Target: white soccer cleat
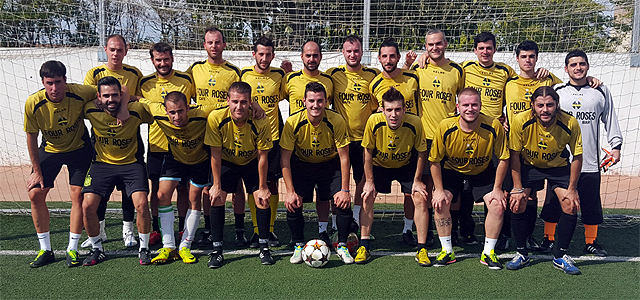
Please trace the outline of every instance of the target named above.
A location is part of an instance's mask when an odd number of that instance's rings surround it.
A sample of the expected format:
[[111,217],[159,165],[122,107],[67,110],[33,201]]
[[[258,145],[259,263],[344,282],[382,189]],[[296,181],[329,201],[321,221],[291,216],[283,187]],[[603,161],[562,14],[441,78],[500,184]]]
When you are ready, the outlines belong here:
[[[100,221],[100,232],[99,236],[103,243],[107,242],[107,238],[105,230],[105,221],[103,220],[104,221]],[[80,246],[83,248],[92,248],[93,246],[89,238],[86,239],[86,240],[82,242]]]
[[347,247],[345,246],[339,246],[336,250],[337,255],[340,257],[344,264],[350,264],[354,263],[354,259],[351,255]]
[[299,264],[303,262],[302,255],[302,246],[300,246],[296,245],[295,247],[294,245],[294,251],[292,256],[290,259],[290,263],[295,264]]
[[134,232],[128,231],[130,232],[123,232],[123,239],[125,247],[135,247],[139,244],[138,243],[133,233]]

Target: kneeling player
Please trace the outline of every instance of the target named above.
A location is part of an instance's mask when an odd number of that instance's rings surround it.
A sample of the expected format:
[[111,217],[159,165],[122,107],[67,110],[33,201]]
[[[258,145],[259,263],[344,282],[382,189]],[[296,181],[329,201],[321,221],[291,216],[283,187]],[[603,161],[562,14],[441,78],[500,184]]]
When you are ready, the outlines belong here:
[[304,96],[305,109],[291,115],[285,123],[280,142],[282,172],[287,191],[285,203],[287,210],[287,220],[295,247],[293,255],[289,261],[294,264],[302,263],[301,251],[305,242],[304,231],[303,203],[313,202],[313,190],[316,185],[317,201],[327,201],[333,199],[338,210],[337,222],[338,228],[338,245],[337,254],[345,264],[353,264],[353,259],[348,250],[346,244],[353,215],[351,209],[349,185],[350,170],[349,153],[349,140],[345,121],[337,112],[326,109],[327,102],[326,91],[323,85],[315,82],[311,82],[306,85]]
[[[140,123],[153,123],[153,117],[147,113],[142,104],[136,102],[122,103],[121,83],[113,77],[109,76],[98,80],[98,98],[105,111],[97,108],[93,102],[87,103],[84,108],[85,116],[91,123],[93,132],[96,139],[95,148],[96,157],[91,166],[85,178],[82,191],[84,195],[83,210],[85,228],[93,246],[89,256],[84,261],[84,265],[95,265],[105,259],[102,242],[99,236],[100,232],[97,210],[101,201],[109,201],[105,196],[113,190],[116,182],[123,181],[127,195],[132,198],[137,212],[137,227],[140,239],[139,248],[139,261],[143,266],[151,263],[150,252],[148,248],[150,227],[150,214],[147,199],[149,189],[147,175],[142,158],[136,155],[138,148],[144,146],[139,144],[138,133]],[[121,107],[128,108],[131,118],[122,126],[118,125],[115,117]]]
[[[155,121],[168,139],[170,152],[165,156],[162,166],[158,189],[160,226],[162,234],[163,246],[156,257],[152,259],[152,263],[162,263],[180,258],[186,263],[195,263],[196,259],[191,253],[191,247],[199,222],[203,187],[211,185],[209,154],[204,148],[204,139],[207,122],[207,117],[213,106],[200,106],[190,109],[186,96],[182,92],[174,91],[166,95],[164,99],[164,105],[160,103],[152,103],[144,99],[140,100],[154,117]],[[171,199],[180,181],[186,179],[190,180],[189,197],[190,207],[187,211],[184,230],[180,244],[177,252],[174,235],[174,214]]]
[[247,192],[252,193],[256,201],[261,263],[267,265],[274,263],[268,247],[270,211],[269,206],[270,193],[267,185],[268,151],[272,146],[271,133],[268,121],[264,119],[253,119],[249,108],[251,104],[251,86],[244,82],[235,82],[230,86],[227,101],[228,106],[215,110],[209,114],[207,129],[205,135],[205,144],[211,146],[211,154],[212,186],[209,192],[211,204],[210,213],[213,250],[208,264],[209,268],[218,268],[222,266],[223,259],[222,248],[225,205],[227,193],[233,193],[237,190],[238,182],[243,179]]
[[[363,136],[362,145],[365,149],[364,156],[365,183],[362,195],[364,201],[360,217],[361,227],[361,243],[355,259],[355,263],[364,264],[370,259],[370,234],[373,221],[373,204],[378,192],[390,194],[392,181],[396,180],[400,183],[403,193],[407,194],[411,193],[415,207],[415,218],[418,240],[418,251],[415,258],[420,266],[427,266],[431,264],[427,254],[426,245],[428,222],[426,186],[421,180],[426,157],[427,144],[420,118],[412,114],[406,114],[405,99],[399,91],[392,87],[382,95],[382,113],[375,113],[368,119]],[[417,160],[413,159],[413,151],[418,151]]]
[[[520,269],[528,265],[530,261],[526,247],[527,228],[524,214],[529,193],[541,190],[544,186],[544,180],[547,179],[547,189],[553,190],[558,197],[563,212],[559,220],[557,246],[553,247],[554,256],[553,265],[568,274],[576,275],[581,273],[572,260],[566,253],[577,222],[577,212],[580,206],[577,184],[582,164],[582,142],[580,126],[575,118],[559,108],[559,96],[552,87],[544,86],[536,89],[531,97],[532,104],[530,109],[517,114],[511,122],[509,144],[511,155],[511,167],[514,186],[511,192],[512,227],[518,253],[507,265],[507,269],[514,270]],[[574,161],[568,162],[571,153]],[[567,145],[571,152],[567,151]]]
[[[481,256],[481,263],[492,269],[498,270],[502,269],[502,265],[495,254],[494,249],[498,239],[503,220],[503,214],[506,208],[506,198],[501,186],[508,168],[509,153],[506,144],[506,134],[500,122],[496,119],[480,114],[481,102],[479,93],[474,88],[465,88],[459,93],[457,107],[460,116],[444,119],[439,125],[434,135],[434,140],[429,157],[431,173],[433,178],[435,188],[432,201],[435,212],[435,222],[443,249],[434,262],[434,266],[443,266],[455,262],[455,255],[452,249],[451,234],[451,223],[450,206],[452,199],[457,199],[463,188],[463,181],[468,180],[475,202],[484,201],[488,210],[485,222],[485,240],[484,249]],[[493,153],[500,161],[495,169],[491,160]]]

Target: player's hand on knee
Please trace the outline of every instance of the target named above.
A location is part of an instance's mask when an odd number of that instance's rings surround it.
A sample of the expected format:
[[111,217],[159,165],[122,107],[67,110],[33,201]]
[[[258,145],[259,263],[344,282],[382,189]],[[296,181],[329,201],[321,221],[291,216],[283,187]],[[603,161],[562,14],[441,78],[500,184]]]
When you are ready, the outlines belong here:
[[351,201],[350,197],[350,193],[345,191],[341,190],[334,195],[334,202],[336,206],[337,207],[341,209],[347,209],[350,205]]
[[32,172],[29,177],[27,183],[27,190],[30,190],[39,184],[41,189],[44,189],[44,185],[43,178],[42,174],[39,172]]
[[300,207],[302,203],[302,198],[294,192],[290,192],[286,194],[285,202],[285,206],[288,211],[293,213],[296,209]]
[[440,212],[444,205],[447,200],[447,196],[445,190],[438,190],[436,189],[433,193],[432,201],[432,205],[434,209],[435,210]]
[[265,188],[258,189],[255,193],[254,198],[258,203],[260,207],[260,208],[265,209],[269,207],[269,199],[271,196],[269,189],[265,187]]
[[562,198],[561,199],[561,204],[564,210],[565,206],[566,207],[566,211],[565,212],[573,215],[577,213],[580,207],[580,203],[578,194],[577,190],[573,189],[569,190],[566,190]]
[[425,200],[426,200],[428,196],[428,192],[427,191],[426,186],[423,182],[418,180],[414,180],[412,187],[412,195],[420,194]]
[[365,181],[365,185],[364,185],[362,194],[361,195],[362,199],[366,201],[370,199],[369,198],[374,196],[375,194],[375,185],[373,182],[369,181]]
[[221,202],[222,194],[222,192],[220,186],[212,186],[210,190],[209,189],[209,194],[212,207],[213,206],[217,203]]

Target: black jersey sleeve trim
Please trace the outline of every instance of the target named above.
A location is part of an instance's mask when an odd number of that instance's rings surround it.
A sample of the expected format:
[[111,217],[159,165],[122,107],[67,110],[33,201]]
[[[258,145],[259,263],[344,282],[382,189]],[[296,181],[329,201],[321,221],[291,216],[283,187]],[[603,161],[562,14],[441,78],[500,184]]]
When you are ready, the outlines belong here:
[[558,119],[556,122],[557,125],[561,128],[570,136],[571,136],[571,130],[563,123]]
[[252,131],[257,137],[258,135],[258,131],[256,126],[253,122],[253,121],[249,119],[248,121],[247,119],[247,123],[249,124]]
[[326,123],[328,128],[330,129],[332,133],[335,133],[333,124],[330,122],[329,121],[327,117],[325,117],[321,120]]
[[325,73],[320,73],[320,75],[329,79],[332,83],[333,85],[333,80],[331,76]]
[[70,92],[66,92],[66,97],[72,98],[76,100],[83,101],[84,101],[84,99],[78,95],[74,93]]
[[155,78],[156,76],[154,73],[153,75],[147,76],[142,78],[140,82],[140,86],[144,85],[146,82],[150,80]]
[[374,83],[372,87],[371,92],[374,93],[375,89],[380,85],[384,78],[381,78],[379,79]]
[[99,68],[95,70],[94,69],[93,75],[94,80],[96,76],[103,71],[105,71],[105,68]]
[[458,128],[459,127],[455,126],[445,131],[445,132],[443,136],[443,144],[446,144],[446,141],[449,135],[456,131]]
[[252,71],[251,70],[251,68],[245,68],[247,69],[242,69],[241,73],[240,74],[240,75],[241,80],[245,73]]
[[154,116],[154,119],[157,120],[170,121],[168,117],[164,116]]
[[134,116],[138,118],[139,119],[141,119],[141,117],[138,112],[134,111],[131,111],[130,109],[129,114],[132,116]]
[[336,67],[338,68],[333,69],[331,73],[331,77],[332,76],[337,72],[340,71],[344,72],[345,70],[345,69],[341,67]]
[[239,77],[240,75],[240,69],[237,67],[228,62],[226,62],[225,65],[230,68],[234,70]]
[[386,121],[382,121],[382,122],[377,123],[374,127],[372,131],[372,132],[374,135],[376,131],[380,128],[384,126],[386,126]]
[[175,75],[178,77],[179,77],[183,78],[187,80],[191,83],[192,83],[192,79],[188,75],[176,72],[175,71]]
[[403,122],[402,127],[405,127],[410,129],[413,133],[415,135],[417,134],[415,126],[413,126],[413,125],[406,122]]
[[136,75],[137,76],[139,76],[138,71],[132,68],[127,67],[123,66],[123,68],[124,70],[132,73]]
[[499,69],[504,71],[507,72],[508,75],[509,71],[507,67],[497,64],[495,65],[496,69]]
[[460,77],[464,76],[463,75],[463,70],[461,66],[456,63],[452,61],[450,61],[449,65],[450,65],[456,69],[459,73]]
[[524,130],[529,126],[535,124],[536,120],[537,119],[533,118],[529,120],[523,124],[522,129],[523,130]]
[[480,125],[480,128],[484,129],[492,133],[494,140],[497,138],[497,134],[494,128],[488,124],[482,123]]
[[227,117],[222,120],[218,126],[218,130],[221,130],[223,126],[227,123],[231,121],[231,117]]
[[207,121],[207,118],[203,117],[191,117],[193,118],[189,118],[189,122],[194,121]]
[[89,108],[91,109],[87,109],[85,113],[89,114],[90,113],[98,113],[103,112],[105,111],[95,108]]
[[297,124],[294,130],[294,135],[297,134],[300,129],[307,124],[308,124],[308,120],[304,119],[306,120],[304,120]]
[[406,76],[410,77],[414,79],[418,82],[419,82],[418,76],[412,73],[407,72],[403,72],[403,75]]
[[291,81],[294,77],[300,76],[302,75],[302,71],[298,71],[298,72],[291,73],[288,77],[287,79],[287,83]]
[[373,69],[364,67],[362,70],[366,72],[369,72],[375,75],[376,76],[379,74]]
[[41,100],[40,102],[35,105],[33,112],[35,114],[40,107],[46,104],[48,100],[44,99],[46,100]]

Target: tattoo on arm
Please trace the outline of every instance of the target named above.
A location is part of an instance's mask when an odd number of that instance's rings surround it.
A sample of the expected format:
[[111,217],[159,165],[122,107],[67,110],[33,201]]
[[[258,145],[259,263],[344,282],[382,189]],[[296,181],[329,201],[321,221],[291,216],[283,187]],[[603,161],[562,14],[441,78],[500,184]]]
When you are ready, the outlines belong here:
[[443,227],[450,226],[452,222],[451,219],[451,217],[446,217],[448,218],[435,219],[436,227]]

